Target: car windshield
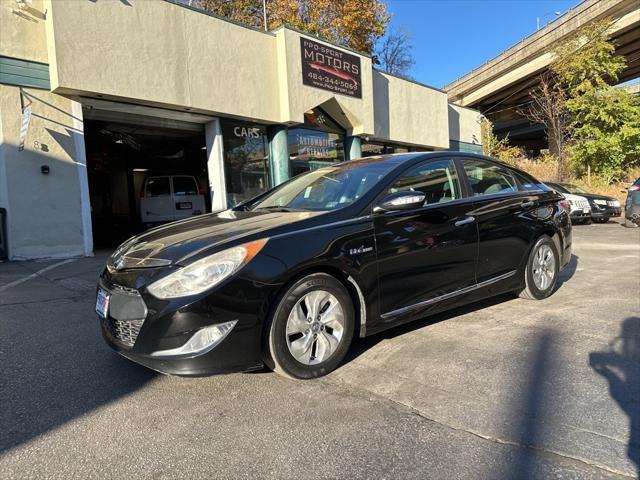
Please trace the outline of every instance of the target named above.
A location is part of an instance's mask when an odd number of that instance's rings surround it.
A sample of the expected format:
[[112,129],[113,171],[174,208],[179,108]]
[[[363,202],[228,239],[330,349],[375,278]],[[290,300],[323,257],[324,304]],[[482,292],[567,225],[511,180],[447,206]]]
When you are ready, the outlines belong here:
[[583,189],[577,186],[569,184],[563,184],[562,186],[570,193],[579,195],[582,194],[586,194],[589,192],[587,192]]
[[332,210],[348,206],[360,198],[374,186],[394,165],[390,162],[383,161],[378,157],[365,159],[318,169],[306,173],[292,179],[252,205],[248,205],[250,210],[267,209],[296,210]]

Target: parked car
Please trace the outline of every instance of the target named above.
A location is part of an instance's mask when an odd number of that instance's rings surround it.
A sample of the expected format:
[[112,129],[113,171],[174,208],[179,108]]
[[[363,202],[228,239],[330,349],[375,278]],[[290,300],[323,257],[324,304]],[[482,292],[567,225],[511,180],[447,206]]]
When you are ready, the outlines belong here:
[[543,182],[549,187],[564,196],[569,206],[569,212],[572,223],[577,224],[583,223],[586,224],[591,224],[592,220],[591,215],[591,207],[588,199],[582,196],[574,194],[570,192],[560,184],[549,182]]
[[145,225],[150,226],[174,221],[205,213],[205,204],[204,195],[200,192],[197,181],[193,176],[181,175],[163,175],[146,177],[142,190],[140,207],[141,219]]
[[370,157],[309,171],[233,209],[184,220],[150,230],[125,242],[110,256],[98,284],[96,306],[104,338],[110,346],[129,359],[167,374],[200,375],[261,368],[264,364],[282,374],[296,378],[312,378],[327,374],[341,363],[355,335],[362,337],[432,314],[487,297],[513,291],[526,298],[542,300],[553,293],[560,270],[571,258],[571,221],[560,204],[563,197],[525,173],[479,155],[445,152],[432,152]]
[[627,189],[627,197],[625,203],[625,227],[636,227],[640,226],[640,177]]
[[611,217],[620,217],[622,213],[619,200],[613,197],[590,193],[579,187],[571,184],[563,183],[546,183],[562,193],[573,194],[586,198],[591,209],[591,219],[597,223],[607,223]]

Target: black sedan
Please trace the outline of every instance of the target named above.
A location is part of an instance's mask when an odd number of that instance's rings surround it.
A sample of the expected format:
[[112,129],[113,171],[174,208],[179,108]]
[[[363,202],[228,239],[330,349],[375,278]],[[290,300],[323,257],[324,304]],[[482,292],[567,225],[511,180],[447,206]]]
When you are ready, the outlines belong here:
[[308,172],[232,209],[158,227],[126,241],[108,260],[98,284],[96,307],[105,340],[127,358],[161,372],[180,375],[203,375],[268,367],[293,378],[312,378],[326,374],[341,364],[354,336],[362,337],[456,306],[511,291],[532,299],[544,299],[553,293],[559,271],[571,257],[571,223],[558,194],[525,173],[476,154],[441,152],[403,154],[355,160]]
[[611,217],[620,217],[622,213],[621,203],[615,198],[586,192],[585,190],[575,185],[564,183],[553,183],[545,182],[548,186],[562,193],[572,194],[581,196],[587,199],[591,208],[591,219],[597,223],[607,223]]

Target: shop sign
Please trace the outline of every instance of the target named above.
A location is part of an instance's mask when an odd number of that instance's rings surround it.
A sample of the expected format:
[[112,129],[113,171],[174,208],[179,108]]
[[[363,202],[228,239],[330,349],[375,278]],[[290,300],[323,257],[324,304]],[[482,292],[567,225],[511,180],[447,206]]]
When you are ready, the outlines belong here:
[[361,66],[360,57],[317,42],[301,36],[301,53],[303,84],[325,90],[357,98],[362,98],[361,81]]
[[319,133],[314,135],[304,134],[298,134],[298,157],[308,159],[333,159],[337,158],[337,145],[336,141],[330,138],[328,134]]

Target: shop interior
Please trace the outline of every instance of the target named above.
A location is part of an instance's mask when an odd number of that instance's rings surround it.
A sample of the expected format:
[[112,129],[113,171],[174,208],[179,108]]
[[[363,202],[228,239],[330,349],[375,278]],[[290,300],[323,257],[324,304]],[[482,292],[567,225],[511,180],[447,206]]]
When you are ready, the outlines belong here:
[[[127,238],[148,228],[149,224],[145,224],[141,210],[144,196],[165,193],[153,188],[151,177],[162,176],[167,186],[167,194],[180,194],[178,183],[174,176],[194,177],[195,181],[187,179],[193,189],[183,193],[192,194],[192,198],[202,201],[206,212],[211,211],[205,138],[203,126],[198,124],[132,114],[114,116],[112,112],[101,112],[92,109],[84,111],[84,129],[94,248],[112,248]],[[166,203],[165,219],[170,219],[171,209],[188,204],[172,196]],[[206,213],[197,209],[193,214]]]

